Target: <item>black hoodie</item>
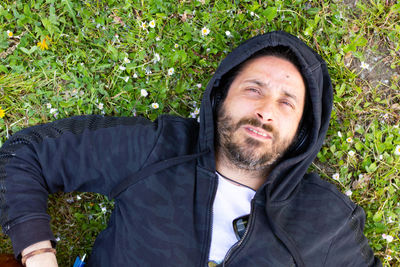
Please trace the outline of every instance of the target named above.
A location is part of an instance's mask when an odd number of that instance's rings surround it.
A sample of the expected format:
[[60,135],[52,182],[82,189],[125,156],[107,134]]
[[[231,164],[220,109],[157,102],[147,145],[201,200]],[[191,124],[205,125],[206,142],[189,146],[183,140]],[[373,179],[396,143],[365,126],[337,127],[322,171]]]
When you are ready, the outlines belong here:
[[140,118],[116,118],[97,116],[79,116],[25,129],[12,136],[0,150],[0,220],[4,232],[11,237],[16,257],[26,247],[38,241],[54,239],[49,227],[49,217],[46,213],[47,194],[59,191],[80,191],[97,192],[115,199],[115,206],[108,227],[98,236],[87,266],[194,266],[203,267],[207,266],[212,228],[212,206],[218,182],[215,172],[214,141],[214,97],[224,75],[232,69],[262,49],[273,46],[284,46],[295,52],[308,92],[310,107],[301,146],[284,157],[269,174],[267,181],[256,193],[251,205],[251,214],[246,233],[242,239],[229,250],[222,266],[380,266],[362,232],[364,225],[364,212],[330,184],[322,180],[315,174],[305,174],[321,147],[328,127],[332,103],[332,87],[325,63],[316,53],[297,38],[284,32],[274,32],[252,38],[238,47],[223,60],[208,85],[203,97],[199,124],[194,120],[165,115],[153,122]]

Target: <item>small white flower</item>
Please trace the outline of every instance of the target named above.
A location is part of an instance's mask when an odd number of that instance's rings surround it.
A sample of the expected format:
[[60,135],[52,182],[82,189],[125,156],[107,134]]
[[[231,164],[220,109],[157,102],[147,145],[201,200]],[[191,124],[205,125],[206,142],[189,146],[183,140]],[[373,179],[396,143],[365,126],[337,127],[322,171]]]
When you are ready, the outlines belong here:
[[122,79],[126,82],[130,81],[129,80],[129,76],[126,76],[126,77]]
[[153,58],[154,63],[156,63],[160,61],[160,55],[157,53],[154,54],[154,60]]
[[168,68],[168,75],[170,75],[170,76],[174,74],[174,68],[170,68],[169,70]]
[[356,153],[352,150],[351,149],[348,153],[350,157],[353,157],[355,154]]
[[76,199],[77,197],[77,200],[81,200],[81,196],[77,195]]
[[174,44],[174,48],[176,49],[180,46],[178,44]]
[[152,103],[151,106],[153,109],[158,109],[159,108],[159,104],[157,103]]
[[8,30],[7,31],[8,38],[9,36],[10,38],[13,37],[13,32],[12,32]]
[[51,109],[52,106],[51,103],[47,103],[46,105],[48,109]]
[[251,16],[254,16],[254,12],[252,10],[250,13]]
[[337,181],[339,181],[339,176],[340,178],[339,173],[334,173],[336,174],[333,174],[332,178]]
[[127,63],[131,63],[130,62],[129,58],[125,57],[124,59],[124,63],[129,64]]
[[107,212],[107,208],[106,207],[102,207],[101,209],[103,213],[106,213]]
[[379,155],[379,159],[382,160],[383,160],[383,155]]
[[149,27],[151,28],[155,28],[156,24],[154,20],[151,20],[149,23]]
[[141,96],[146,97],[147,97],[148,93],[145,89],[141,89]]
[[200,84],[199,82],[196,86],[200,89],[202,86],[201,82]]
[[349,143],[352,143],[353,141],[352,137],[349,137],[345,140]]
[[342,135],[342,134],[339,130],[337,133],[338,137],[340,137],[341,139]]
[[361,66],[359,66],[363,69],[369,69],[369,64],[365,63],[366,62],[361,62]]
[[97,24],[96,27],[98,30],[101,26],[101,24]]
[[60,237],[56,237],[56,242],[58,242],[62,239]]
[[394,221],[391,216],[389,216],[388,221],[388,223],[394,223]]
[[198,108],[197,107],[194,111],[194,114],[197,115],[200,113],[200,109]]
[[231,37],[231,32],[230,31],[226,31],[225,33],[227,37]]
[[350,190],[348,190],[344,193],[349,197],[351,196],[353,192]]
[[104,106],[104,104],[103,103],[99,103],[98,106],[99,109],[102,110]]
[[388,261],[391,261],[392,259],[393,258],[389,255],[386,255],[385,259]]
[[156,41],[160,41],[160,37],[158,35],[155,39]]
[[147,67],[145,70],[146,75],[152,74],[152,72],[150,68],[151,67]]
[[397,145],[395,149],[395,150],[394,154],[399,156],[400,154],[400,145]]
[[393,241],[393,236],[389,235],[384,235],[387,236],[383,239],[387,239],[385,240],[389,243]]
[[134,73],[133,76],[133,78],[138,78],[138,77],[137,73]]
[[55,108],[51,108],[50,111],[51,114],[53,114],[57,112],[57,109]]
[[210,32],[210,30],[208,28],[204,27],[201,29],[201,33],[203,36],[207,36]]
[[146,22],[142,22],[141,27],[144,31],[147,27],[147,26]]
[[122,71],[124,71],[126,68],[127,67],[121,66],[118,68]]
[[120,37],[118,36],[120,35],[116,34],[113,36],[117,39]]

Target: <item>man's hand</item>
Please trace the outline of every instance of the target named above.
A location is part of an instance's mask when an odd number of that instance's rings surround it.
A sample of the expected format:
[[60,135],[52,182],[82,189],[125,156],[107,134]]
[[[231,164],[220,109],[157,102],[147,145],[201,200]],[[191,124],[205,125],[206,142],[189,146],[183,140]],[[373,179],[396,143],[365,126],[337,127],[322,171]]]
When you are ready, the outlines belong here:
[[[29,267],[58,267],[58,266],[55,254],[50,252],[51,253],[44,253],[38,254],[28,258],[26,262],[26,266]],[[37,243],[36,243],[24,249],[21,254],[23,256],[35,250],[43,248],[52,248],[50,241],[42,241]]]

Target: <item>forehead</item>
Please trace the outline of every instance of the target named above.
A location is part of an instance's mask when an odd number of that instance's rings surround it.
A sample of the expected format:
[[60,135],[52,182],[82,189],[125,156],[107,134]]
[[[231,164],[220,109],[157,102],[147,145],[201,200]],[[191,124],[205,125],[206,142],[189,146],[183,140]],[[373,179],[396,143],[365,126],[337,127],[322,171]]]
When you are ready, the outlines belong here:
[[233,81],[233,83],[238,82],[242,83],[251,80],[269,84],[272,83],[273,86],[277,86],[288,87],[301,93],[305,93],[305,82],[297,66],[295,65],[287,59],[275,56],[262,56],[254,59],[249,60],[241,69],[238,74]]

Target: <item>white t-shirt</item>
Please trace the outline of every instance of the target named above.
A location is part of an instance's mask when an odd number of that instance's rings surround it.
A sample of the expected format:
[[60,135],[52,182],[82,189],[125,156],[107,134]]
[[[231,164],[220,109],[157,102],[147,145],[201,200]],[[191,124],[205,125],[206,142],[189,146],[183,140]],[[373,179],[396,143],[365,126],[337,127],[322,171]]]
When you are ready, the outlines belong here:
[[251,203],[256,191],[248,187],[236,184],[223,177],[217,172],[218,178],[218,186],[213,206],[213,214],[212,235],[209,260],[218,263],[222,262],[229,249],[238,241],[234,232],[233,225],[232,223],[235,218],[250,214]]

